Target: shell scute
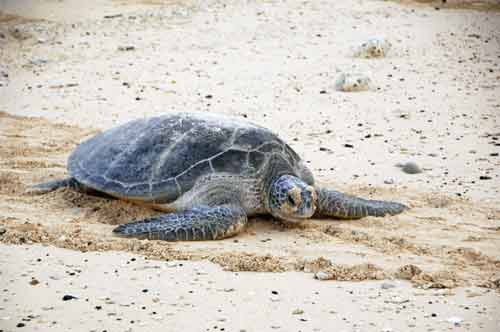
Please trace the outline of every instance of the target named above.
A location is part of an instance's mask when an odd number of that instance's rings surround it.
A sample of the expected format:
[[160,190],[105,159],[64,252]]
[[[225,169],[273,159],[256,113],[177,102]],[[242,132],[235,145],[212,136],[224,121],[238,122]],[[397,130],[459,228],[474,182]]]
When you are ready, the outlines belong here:
[[197,164],[192,167],[187,169],[187,170],[177,177],[177,182],[179,183],[182,192],[185,192],[192,188],[195,183],[198,179],[200,177],[207,174],[211,173],[211,168],[210,164],[208,160]]
[[212,164],[215,171],[220,172],[235,173],[233,174],[248,173],[248,165],[246,164],[246,160],[248,152],[239,150],[229,150],[212,159]]

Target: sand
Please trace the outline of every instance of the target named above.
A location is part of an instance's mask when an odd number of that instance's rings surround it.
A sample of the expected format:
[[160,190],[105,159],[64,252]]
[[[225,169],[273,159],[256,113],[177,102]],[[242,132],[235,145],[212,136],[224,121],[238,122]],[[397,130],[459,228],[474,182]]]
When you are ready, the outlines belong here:
[[[500,13],[482,3],[449,2],[445,5],[366,1],[319,2],[103,1],[88,9],[76,1],[52,2],[0,1],[0,206],[1,278],[5,296],[0,306],[0,329],[11,331],[20,323],[28,330],[159,330],[168,326],[169,330],[326,331],[334,326],[341,331],[430,331],[447,330],[494,331],[500,327],[500,319],[493,314],[500,306],[500,158],[500,68]],[[319,183],[365,197],[402,201],[412,209],[395,217],[355,220],[312,220],[293,227],[269,218],[253,218],[244,233],[223,241],[172,243],[112,237],[113,226],[158,213],[126,202],[86,196],[64,188],[40,197],[25,192],[31,184],[66,176],[66,157],[82,139],[125,121],[171,111],[199,111],[229,114],[267,126],[289,142],[311,166]],[[354,57],[356,45],[381,34],[393,45],[385,57],[371,60]],[[366,91],[344,92],[335,90],[335,81],[343,73],[360,73],[371,78],[372,87]],[[410,161],[416,162],[424,172],[407,175],[396,165]],[[140,288],[153,283],[158,294],[141,298]],[[74,292],[79,300],[61,301],[62,296]]]

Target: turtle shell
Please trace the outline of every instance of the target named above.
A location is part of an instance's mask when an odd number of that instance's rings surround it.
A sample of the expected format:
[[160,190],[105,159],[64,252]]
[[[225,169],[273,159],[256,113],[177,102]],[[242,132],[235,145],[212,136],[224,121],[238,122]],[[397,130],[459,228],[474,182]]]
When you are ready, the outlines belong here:
[[70,174],[80,182],[90,187],[117,197],[159,203],[174,202],[178,197],[192,188],[198,179],[207,175],[221,173],[256,178],[269,176],[269,169],[276,169],[282,173],[293,173],[300,158],[289,146],[269,130],[252,124],[229,117],[202,113],[175,113],[156,117],[136,120],[103,132],[81,143],[69,157],[68,167]]

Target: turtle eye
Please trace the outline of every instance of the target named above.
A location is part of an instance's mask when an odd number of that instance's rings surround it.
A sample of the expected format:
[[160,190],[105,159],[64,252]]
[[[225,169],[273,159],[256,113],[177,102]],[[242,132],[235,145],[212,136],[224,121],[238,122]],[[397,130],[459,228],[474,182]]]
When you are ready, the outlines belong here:
[[294,199],[290,194],[287,198],[288,202],[290,205],[295,206],[296,204],[295,200]]

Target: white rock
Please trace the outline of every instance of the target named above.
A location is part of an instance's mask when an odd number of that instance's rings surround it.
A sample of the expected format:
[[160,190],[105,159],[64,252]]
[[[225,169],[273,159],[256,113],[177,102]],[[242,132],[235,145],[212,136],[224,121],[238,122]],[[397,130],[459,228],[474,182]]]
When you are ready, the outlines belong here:
[[366,75],[357,73],[342,73],[336,82],[336,89],[340,91],[349,92],[354,92],[365,91],[370,90],[372,86],[372,82],[370,78]]
[[356,49],[354,53],[354,57],[367,58],[378,58],[385,57],[393,45],[387,40],[383,37],[372,37],[359,45]]

